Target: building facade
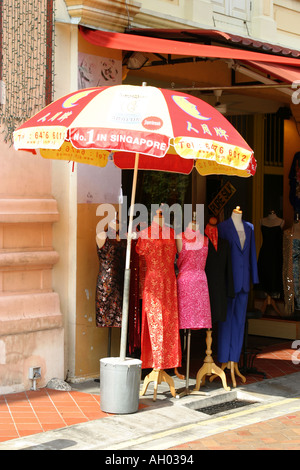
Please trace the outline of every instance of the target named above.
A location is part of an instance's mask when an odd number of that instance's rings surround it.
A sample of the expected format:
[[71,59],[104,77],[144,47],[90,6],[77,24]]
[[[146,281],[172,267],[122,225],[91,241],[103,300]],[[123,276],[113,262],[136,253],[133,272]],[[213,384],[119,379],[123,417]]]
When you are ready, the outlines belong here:
[[[0,393],[29,389],[32,385],[27,373],[30,367],[41,367],[41,377],[37,386],[45,386],[52,377],[73,381],[99,376],[99,361],[103,356],[119,354],[119,331],[97,328],[95,324],[95,287],[98,265],[95,243],[96,227],[100,219],[102,202],[118,205],[122,181],[121,171],[109,164],[104,168],[85,168],[81,165],[45,159],[38,155],[14,150],[10,137],[13,129],[49,102],[79,88],[87,88],[95,77],[95,70],[85,68],[92,64],[106,73],[101,82],[139,84],[143,81],[157,86],[195,89],[203,99],[226,106],[226,114],[252,144],[258,164],[257,174],[237,191],[248,217],[255,224],[257,245],[261,243],[259,221],[266,211],[269,188],[278,187],[274,194],[277,206],[288,227],[294,222],[294,212],[289,200],[289,172],[294,155],[300,148],[300,98],[296,81],[300,58],[300,3],[292,0],[114,0],[67,0],[43,1],[29,0],[17,8],[20,2],[8,2],[1,10],[2,33],[1,94],[2,134],[0,144],[1,171],[0,222],[0,279]],[[295,88],[275,88],[275,84],[285,85],[287,79],[271,70],[246,66],[241,59],[179,55],[171,49],[169,54],[160,54],[155,51],[138,51],[147,59],[142,67],[130,67],[129,60],[138,47],[130,50],[107,43],[99,45],[87,39],[86,31],[123,34],[132,41],[135,36],[151,39],[218,46],[240,52],[248,51],[288,58],[295,60]],[[214,178],[193,177],[193,202],[207,204]],[[18,52],[24,57],[40,57],[35,61],[13,60]],[[30,34],[21,21],[30,14]],[[16,24],[13,40],[8,36]],[[28,44],[28,50],[22,50],[23,44]],[[44,26],[38,26],[37,17]]]

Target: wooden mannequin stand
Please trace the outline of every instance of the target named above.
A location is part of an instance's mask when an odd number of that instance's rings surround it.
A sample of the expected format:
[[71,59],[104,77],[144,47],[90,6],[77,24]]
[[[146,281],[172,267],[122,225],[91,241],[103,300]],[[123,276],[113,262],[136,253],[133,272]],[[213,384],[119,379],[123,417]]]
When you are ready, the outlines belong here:
[[[238,368],[238,364],[237,363],[232,361],[228,361],[227,363],[222,363],[221,368],[222,372],[223,371],[227,368],[230,370],[232,383],[234,388],[236,387],[236,381],[235,374],[240,377],[243,383],[246,383],[246,379],[240,372]],[[210,378],[210,382],[211,382],[215,379],[217,375],[215,375]]]
[[145,377],[143,387],[140,393],[140,396],[143,396],[146,392],[148,386],[150,382],[154,382],[154,388],[153,401],[156,401],[157,393],[157,388],[159,384],[163,381],[167,383],[168,383],[172,396],[175,397],[176,393],[173,379],[163,370],[161,369],[153,369],[150,374],[149,374]]
[[215,365],[212,356],[212,351],[211,347],[212,343],[212,332],[210,328],[206,332],[206,344],[207,348],[206,351],[206,355],[203,366],[199,370],[197,373],[196,380],[195,391],[199,391],[202,380],[202,385],[206,384],[205,383],[205,379],[206,375],[210,375],[215,374],[210,380],[210,381],[217,376],[221,378],[223,386],[226,391],[230,391],[230,387],[227,386],[226,377],[224,370]]

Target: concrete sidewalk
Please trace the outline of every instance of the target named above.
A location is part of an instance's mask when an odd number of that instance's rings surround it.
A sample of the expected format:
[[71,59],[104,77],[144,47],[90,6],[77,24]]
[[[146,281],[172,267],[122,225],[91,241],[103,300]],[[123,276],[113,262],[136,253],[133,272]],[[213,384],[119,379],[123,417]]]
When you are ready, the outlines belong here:
[[[300,412],[300,372],[272,379],[268,379],[247,385],[243,385],[237,380],[238,386],[228,392],[224,390],[219,379],[211,383],[207,380],[205,385],[199,391],[180,398],[175,398],[171,396],[168,385],[162,382],[158,387],[157,400],[153,402],[153,384],[149,385],[146,395],[140,398],[141,408],[137,413],[124,415],[116,415],[96,420],[4,442],[0,444],[0,450],[104,450],[108,451],[133,450],[197,449],[197,447],[184,444],[193,442],[219,434],[228,432],[287,415]],[[217,409],[217,413],[212,415],[207,414],[207,410],[201,411],[204,407],[215,406],[236,400],[245,402],[242,407],[224,411]],[[88,393],[99,393],[99,384],[91,381],[71,386],[76,390]],[[174,376],[176,391],[183,387],[185,382]],[[190,379],[189,385],[192,390],[196,380]]]

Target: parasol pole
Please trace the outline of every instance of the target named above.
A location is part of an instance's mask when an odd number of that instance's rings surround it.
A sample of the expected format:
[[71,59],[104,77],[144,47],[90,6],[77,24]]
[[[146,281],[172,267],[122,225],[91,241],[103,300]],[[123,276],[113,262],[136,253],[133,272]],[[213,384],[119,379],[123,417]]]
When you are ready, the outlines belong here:
[[135,199],[137,180],[139,159],[139,153],[136,153],[135,157],[135,161],[133,178],[131,200],[129,222],[127,239],[126,258],[125,264],[124,283],[123,293],[122,316],[121,336],[120,349],[120,357],[121,361],[125,361],[126,357],[127,334],[128,326],[129,295],[130,289],[130,261],[131,249],[132,233],[133,219]]

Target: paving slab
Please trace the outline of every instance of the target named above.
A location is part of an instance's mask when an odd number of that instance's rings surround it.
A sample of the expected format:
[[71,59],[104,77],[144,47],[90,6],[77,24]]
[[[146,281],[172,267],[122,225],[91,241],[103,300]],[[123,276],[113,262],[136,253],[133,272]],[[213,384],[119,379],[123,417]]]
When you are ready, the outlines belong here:
[[[153,385],[150,384],[145,395],[140,398],[141,408],[137,413],[122,415],[115,415],[50,431],[8,441],[0,443],[0,450],[104,450],[108,451],[123,450],[139,451],[144,450],[165,450],[192,441],[264,421],[291,413],[300,411],[300,372],[273,379],[268,379],[252,384],[239,385],[228,392],[223,389],[221,383],[216,380],[211,383],[207,382],[199,392],[193,393],[194,380],[190,380],[190,393],[180,398],[172,397],[167,384],[163,383],[158,387],[157,399],[153,402]],[[202,412],[201,408],[230,401],[236,399],[242,399],[250,402],[241,408],[210,415]],[[89,393],[100,393],[99,383],[89,381],[82,384],[74,384],[71,388]],[[173,376],[177,392],[184,389],[184,382]]]

